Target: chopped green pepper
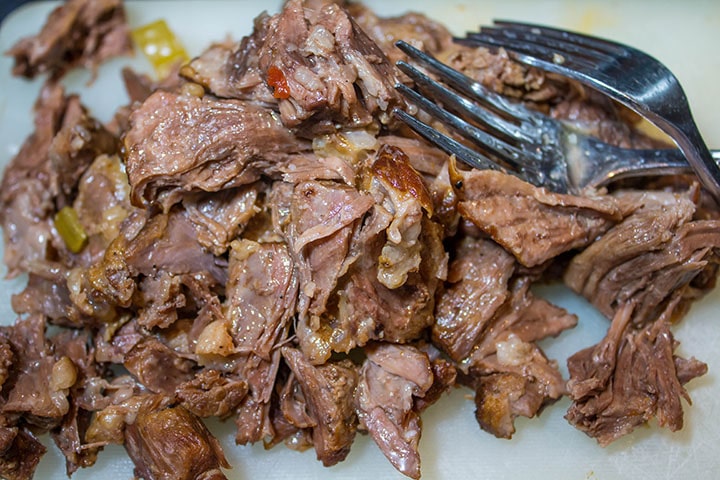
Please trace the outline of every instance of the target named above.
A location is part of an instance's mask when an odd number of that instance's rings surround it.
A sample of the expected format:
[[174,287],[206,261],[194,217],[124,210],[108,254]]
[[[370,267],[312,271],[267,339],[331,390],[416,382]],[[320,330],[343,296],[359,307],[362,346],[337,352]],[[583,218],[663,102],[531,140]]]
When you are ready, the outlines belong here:
[[65,206],[55,216],[54,221],[56,229],[70,251],[74,253],[78,253],[83,249],[87,242],[88,238],[80,221],[76,211],[73,207]]
[[184,63],[188,61],[189,57],[182,45],[164,20],[158,20],[133,30],[131,33],[132,38],[135,43],[146,56],[153,66],[160,78],[166,77],[172,70],[176,66],[180,63]]

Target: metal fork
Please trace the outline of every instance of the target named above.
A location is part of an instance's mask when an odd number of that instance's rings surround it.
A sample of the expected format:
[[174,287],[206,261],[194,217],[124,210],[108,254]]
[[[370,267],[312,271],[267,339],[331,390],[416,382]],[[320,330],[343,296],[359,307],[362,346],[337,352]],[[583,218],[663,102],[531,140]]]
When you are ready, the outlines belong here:
[[437,76],[444,84],[433,79],[407,62],[399,61],[397,65],[414,83],[418,92],[403,84],[395,86],[409,100],[434,118],[458,132],[481,151],[471,148],[417,119],[403,110],[396,110],[395,115],[422,136],[459,160],[475,168],[500,170],[515,175],[528,182],[561,193],[579,193],[589,187],[595,188],[617,179],[640,175],[667,174],[692,171],[680,150],[634,150],[615,147],[577,131],[567,124],[513,102],[489,90],[481,84],[406,43],[401,40],[395,44],[412,60]]
[[574,79],[599,91],[624,104],[653,123],[672,138],[692,166],[702,183],[720,204],[720,170],[716,154],[709,151],[693,119],[687,99],[676,77],[659,61],[647,54],[629,46],[591,36],[533,24],[505,21],[495,21],[495,27],[482,27],[480,33],[471,33],[459,42],[504,48],[518,61]]

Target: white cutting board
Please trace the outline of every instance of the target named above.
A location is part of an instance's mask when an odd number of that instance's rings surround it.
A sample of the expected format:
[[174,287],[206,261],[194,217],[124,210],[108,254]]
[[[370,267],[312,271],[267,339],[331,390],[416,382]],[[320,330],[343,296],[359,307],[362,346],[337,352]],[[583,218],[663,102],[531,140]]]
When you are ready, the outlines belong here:
[[[652,424],[604,449],[562,419],[569,402],[565,400],[548,408],[539,419],[517,421],[518,432],[511,441],[499,440],[481,431],[474,420],[474,406],[468,390],[458,389],[424,413],[421,446],[423,479],[532,479],[536,480],[715,479],[720,471],[720,385],[718,381],[720,369],[720,290],[697,302],[686,319],[674,331],[681,343],[679,354],[693,355],[709,364],[710,373],[688,384],[694,404],[685,408],[685,429],[674,434]],[[558,25],[626,41],[655,55],[675,71],[685,88],[707,143],[720,147],[718,79],[720,75],[720,2],[708,1],[679,2],[665,1],[565,1],[497,0],[493,2],[408,0],[367,1],[380,14],[400,14],[412,8],[448,25],[458,35],[498,17]],[[354,479],[377,478],[401,478],[367,437],[358,437],[346,461],[328,470],[316,461],[313,451],[298,453],[281,446],[265,452],[261,445],[244,447],[234,446],[234,424],[210,424],[220,439],[233,469],[227,473],[230,478]],[[192,55],[199,53],[208,42],[230,35],[236,39],[250,32],[252,20],[263,8],[274,14],[281,6],[281,1],[127,1],[130,25],[137,26],[165,17]],[[3,57],[0,61],[0,164],[4,165],[17,150],[32,126],[30,111],[40,83],[10,78],[11,60]],[[601,340],[607,324],[589,305],[560,287],[541,290],[552,300],[580,316],[580,326],[543,345],[549,356],[563,363],[569,354]],[[87,88],[87,73],[72,74],[67,80],[71,90],[81,92],[84,101],[101,120],[108,120],[114,108],[126,101],[119,79],[119,67],[131,63],[137,68],[150,71],[143,58],[115,60],[100,69],[98,82]],[[37,32],[53,4],[41,3],[26,5],[6,19],[0,30],[0,50],[5,51],[19,37]],[[94,468],[77,472],[73,479],[109,478],[132,479],[132,465],[121,446],[105,448]],[[65,479],[64,459],[47,437],[43,438],[50,450],[41,462],[36,479]],[[0,281],[0,322],[7,324],[15,319],[8,302],[11,293],[21,291],[24,280]]]

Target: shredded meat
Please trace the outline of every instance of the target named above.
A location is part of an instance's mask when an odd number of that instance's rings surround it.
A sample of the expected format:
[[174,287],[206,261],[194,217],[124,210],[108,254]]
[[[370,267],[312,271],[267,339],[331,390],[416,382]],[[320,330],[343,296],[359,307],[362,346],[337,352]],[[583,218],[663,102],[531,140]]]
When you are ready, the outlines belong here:
[[69,0],[53,10],[39,34],[19,40],[6,54],[14,57],[13,74],[31,78],[46,72],[57,79],[74,66],[82,66],[94,70],[101,62],[115,56],[126,55],[133,51],[124,7],[122,0]]
[[[393,87],[407,79],[393,64],[405,56],[393,43],[401,38],[438,57],[496,91],[619,146],[652,147],[659,143],[636,131],[627,111],[569,81],[514,62],[506,53],[456,44],[447,28],[418,13],[383,19],[359,3],[327,0],[288,0],[278,13],[258,15],[249,36],[216,42],[187,64],[158,80],[125,68],[123,78],[129,99],[106,126],[95,120],[77,95],[67,95],[56,79],[75,66],[90,67],[127,49],[127,28],[119,0],[70,0],[54,11],[43,31],[11,48],[16,73],[30,77],[49,71],[35,105],[35,128],[5,170],[0,187],[0,216],[8,277],[28,280],[11,298],[16,322],[0,327],[0,477],[24,480],[32,478],[45,449],[35,436],[48,434],[65,458],[67,475],[94,464],[107,444],[123,445],[139,478],[222,479],[229,463],[203,419],[216,416],[236,427],[234,442],[312,450],[327,467],[346,460],[357,434],[367,434],[392,465],[405,477],[421,477],[422,413],[456,385],[471,391],[479,427],[500,439],[514,436],[518,417],[532,418],[565,395],[570,398],[569,423],[606,445],[652,419],[674,431],[682,427],[686,384],[708,370],[703,361],[677,356],[671,329],[694,301],[715,286],[720,263],[720,212],[691,175],[654,180],[640,179],[580,195],[557,194],[496,171],[460,170],[453,159],[391,120],[393,108],[410,109]],[[611,320],[604,340],[568,358],[569,381],[541,346],[578,323],[578,316],[539,297],[533,286],[542,281],[563,282]],[[59,211],[75,213],[81,245],[70,246]]]

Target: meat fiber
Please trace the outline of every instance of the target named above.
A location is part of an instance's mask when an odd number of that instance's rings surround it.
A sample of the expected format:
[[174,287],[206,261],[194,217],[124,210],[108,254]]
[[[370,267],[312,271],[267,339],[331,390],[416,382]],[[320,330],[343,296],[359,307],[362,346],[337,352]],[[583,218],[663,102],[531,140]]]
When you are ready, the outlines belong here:
[[37,35],[21,39],[5,53],[15,58],[13,74],[31,78],[48,71],[52,77],[58,78],[72,67],[81,66],[95,70],[100,63],[112,57],[132,53],[132,46],[124,6],[121,0],[69,0],[53,10],[41,30]]

